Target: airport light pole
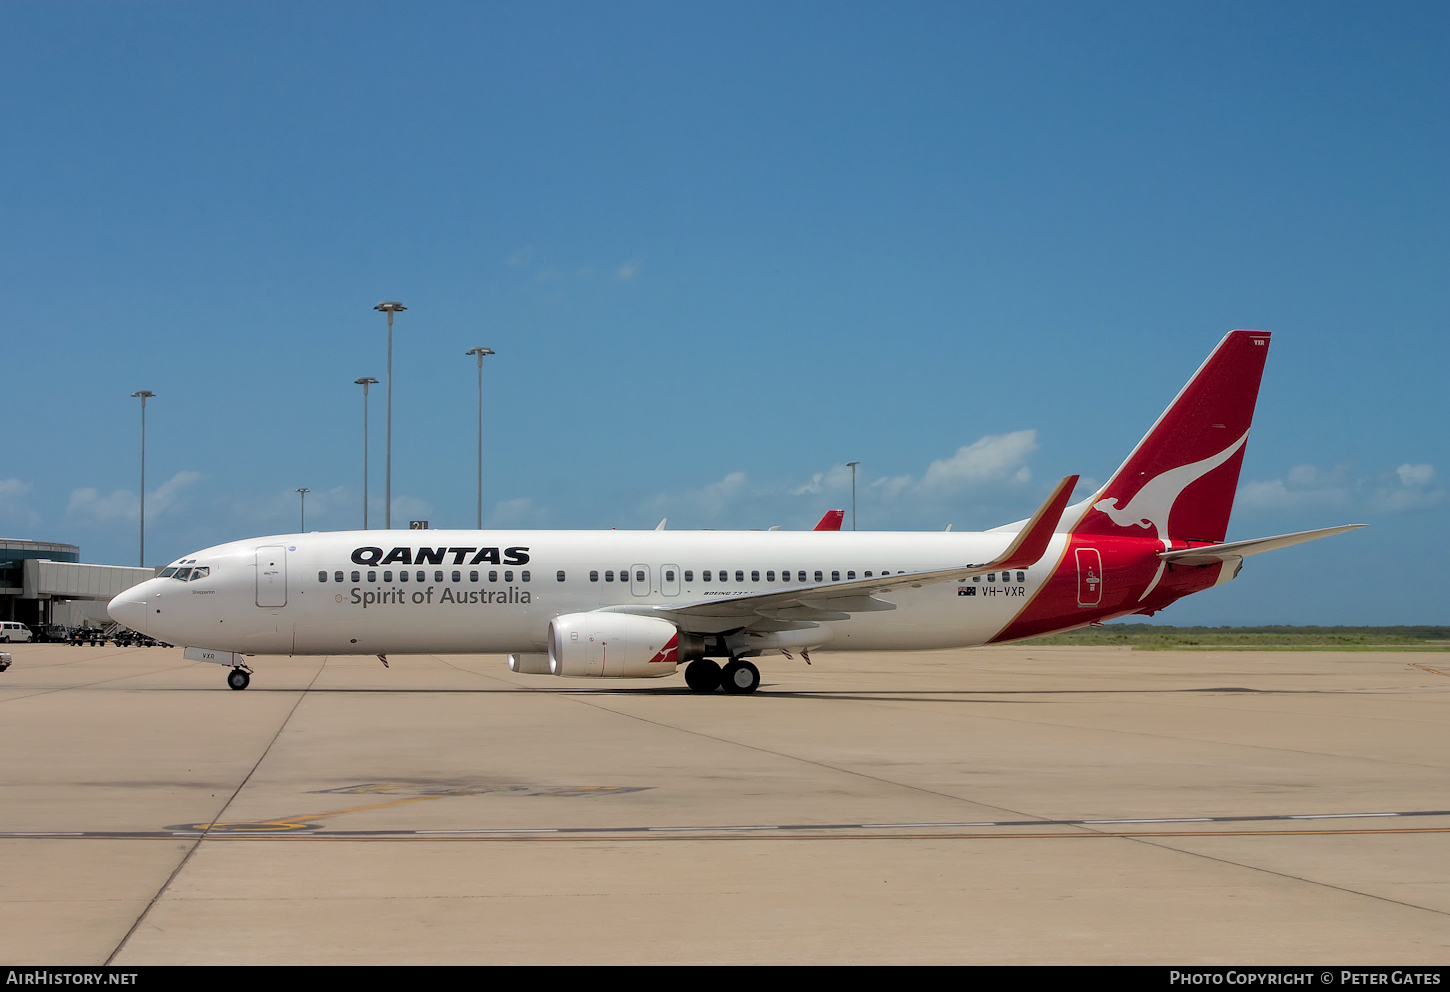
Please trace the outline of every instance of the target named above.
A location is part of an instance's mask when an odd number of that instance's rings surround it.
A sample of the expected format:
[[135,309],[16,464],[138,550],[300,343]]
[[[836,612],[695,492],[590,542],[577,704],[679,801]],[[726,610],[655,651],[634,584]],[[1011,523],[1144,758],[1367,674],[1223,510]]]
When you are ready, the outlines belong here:
[[300,533],[305,533],[305,495],[311,490],[307,488],[298,488],[296,491],[300,494],[301,502],[301,506]]
[[392,331],[394,314],[408,309],[397,301],[382,301],[373,308],[387,315],[388,335],[387,405],[385,492],[385,529],[391,529],[391,422],[392,400]]
[[478,439],[477,462],[477,518],[476,525],[478,529],[482,530],[482,445],[483,423],[482,372],[484,356],[496,354],[491,349],[484,347],[475,347],[466,352],[466,355],[476,355],[478,372]]
[[146,400],[155,396],[154,392],[147,390],[133,392],[132,397],[141,399],[141,449],[140,472],[140,528],[138,566],[144,567],[144,511],[145,489],[145,420]]
[[851,468],[852,476],[852,530],[856,531],[856,474],[859,461],[853,461],[846,464]]
[[377,384],[378,380],[370,377],[361,377],[354,381],[363,387],[364,467],[364,497],[363,504],[364,530],[368,529],[368,484],[369,480],[368,459],[369,448],[368,431],[368,392],[370,384]]

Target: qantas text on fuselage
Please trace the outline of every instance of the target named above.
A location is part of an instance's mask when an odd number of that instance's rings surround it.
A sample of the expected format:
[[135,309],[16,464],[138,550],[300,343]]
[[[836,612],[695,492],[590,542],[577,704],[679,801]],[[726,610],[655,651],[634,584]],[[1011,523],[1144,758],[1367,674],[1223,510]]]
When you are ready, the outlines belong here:
[[187,657],[228,665],[232,688],[247,687],[251,657],[278,654],[393,654],[426,653],[505,653],[517,673],[585,677],[661,677],[685,667],[686,682],[696,691],[754,692],[761,676],[751,659],[832,650],[924,649],[1006,642],[1137,613],[1153,615],[1179,598],[1232,580],[1247,556],[1354,529],[1349,525],[1246,541],[1224,542],[1270,337],[1267,332],[1238,330],[1223,339],[1104,487],[1072,504],[1076,475],[1061,480],[1032,518],[983,533],[841,532],[835,510],[812,532],[436,531],[401,545],[377,531],[279,535],[217,546],[187,556],[110,602],[110,614],[128,627],[188,647]]

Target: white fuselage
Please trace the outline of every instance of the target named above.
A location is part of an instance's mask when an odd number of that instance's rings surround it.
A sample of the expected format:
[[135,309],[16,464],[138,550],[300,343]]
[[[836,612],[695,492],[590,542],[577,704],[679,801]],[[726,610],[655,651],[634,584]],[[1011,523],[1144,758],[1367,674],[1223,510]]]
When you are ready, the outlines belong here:
[[[1013,540],[1013,533],[554,531],[370,531],[277,535],[227,544],[192,554],[172,568],[206,568],[206,576],[188,582],[161,576],[130,589],[111,604],[112,616],[134,629],[169,642],[248,654],[360,654],[544,652],[550,620],[561,615],[618,608],[675,606],[859,578],[943,569],[992,560]],[[984,644],[1005,628],[1055,567],[1067,538],[1060,533],[1032,568],[881,593],[876,597],[896,607],[823,622],[794,643],[840,650],[921,649]]]

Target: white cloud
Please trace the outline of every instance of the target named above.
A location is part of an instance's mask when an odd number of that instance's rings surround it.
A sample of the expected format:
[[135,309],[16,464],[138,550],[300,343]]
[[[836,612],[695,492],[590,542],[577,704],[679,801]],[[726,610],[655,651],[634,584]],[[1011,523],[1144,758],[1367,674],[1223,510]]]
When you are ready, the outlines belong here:
[[7,527],[23,527],[32,528],[41,525],[41,517],[30,508],[26,500],[32,488],[32,484],[16,478],[0,480],[0,523]]
[[1272,510],[1300,510],[1318,508],[1342,507],[1347,504],[1348,490],[1320,489],[1309,490],[1292,488],[1284,479],[1265,482],[1252,481],[1241,487],[1238,494],[1238,504],[1253,509]]
[[932,462],[921,484],[923,491],[935,493],[953,492],[984,481],[998,480],[1010,477],[1019,483],[1030,480],[1030,470],[1025,463],[1028,456],[1038,448],[1035,430],[1024,430],[1002,435],[984,437],[970,445],[963,446],[950,458]]
[[[270,519],[280,519],[285,522],[292,516],[309,531],[336,525],[338,516],[344,510],[356,508],[355,512],[360,516],[360,500],[348,486],[338,486],[328,490],[311,490],[306,494],[305,509],[305,521],[303,520],[301,495],[295,490],[275,496],[264,504],[265,518]],[[362,521],[358,520],[350,525],[358,527]]]
[[1366,508],[1371,512],[1388,514],[1428,509],[1444,503],[1446,494],[1444,489],[1429,490],[1418,488],[1382,488],[1374,491],[1366,502]]
[[[72,491],[66,513],[67,517],[81,524],[102,525],[121,520],[139,519],[140,502],[136,493],[126,490],[115,490],[104,497],[97,489],[88,487]],[[203,478],[199,472],[182,470],[147,495],[147,516],[158,516],[177,505],[187,489]]]
[[701,488],[678,493],[661,494],[640,505],[644,517],[667,516],[687,527],[698,526],[705,522],[713,523],[732,514],[738,517],[747,510],[747,504],[759,504],[764,496],[767,504],[771,497],[784,497],[786,487],[782,485],[763,490],[748,485],[746,473],[737,471]]
[[878,479],[872,485],[887,502],[902,497],[917,497],[935,500],[949,499],[984,483],[1008,480],[1021,484],[1031,480],[1031,471],[1026,459],[1038,448],[1035,430],[1023,430],[1001,435],[989,435],[959,449],[950,458],[933,460],[920,481],[909,475]]
[[[1010,488],[1028,483],[1032,476],[1026,460],[1038,446],[1034,429],[988,436],[960,448],[950,457],[931,462],[920,479],[912,475],[881,477],[870,483],[864,476],[857,479],[857,499],[863,509],[876,506],[875,520],[921,517],[935,519],[955,500],[981,486],[1006,483]],[[700,489],[661,495],[641,505],[650,514],[666,515],[685,528],[722,519],[744,526],[758,526],[818,516],[823,508],[850,508],[852,496],[852,469],[840,462],[823,471],[812,473],[806,481],[784,480],[752,484],[744,472],[734,472]]]
[[852,472],[850,466],[838,463],[825,473],[814,473],[810,482],[788,489],[790,496],[819,495],[829,492],[849,494],[852,482]]
[[148,508],[155,506],[158,512],[167,509],[179,499],[183,491],[201,479],[202,475],[198,472],[183,469],[155,490],[148,498]]
[[747,495],[747,478],[744,472],[737,471],[728,474],[722,479],[697,490],[691,490],[679,495],[665,495],[657,497],[648,504],[651,511],[680,512],[714,520]]
[[1374,490],[1368,503],[1370,510],[1385,513],[1395,513],[1426,509],[1440,504],[1445,501],[1446,491],[1442,488],[1430,488],[1435,475],[1434,467],[1428,464],[1412,464],[1406,463],[1397,468],[1395,472],[1400,484],[1395,485],[1392,477],[1386,476]]
[[1325,471],[1308,464],[1292,467],[1283,479],[1270,480],[1265,482],[1251,481],[1242,485],[1237,496],[1241,504],[1250,508],[1269,510],[1302,510],[1347,507],[1354,486],[1349,467],[1344,464]]
[[403,495],[397,495],[392,498],[392,515],[395,520],[404,522],[416,519],[423,520],[430,520],[434,508],[432,503],[419,498]]
[[546,526],[551,515],[546,508],[536,507],[530,498],[522,497],[497,503],[485,525],[494,528],[517,528]]
[[640,262],[632,260],[623,263],[616,268],[615,273],[615,277],[620,280],[630,280],[636,275],[640,267]]
[[1407,463],[1399,467],[1396,471],[1404,485],[1409,486],[1419,485],[1423,486],[1427,485],[1434,479],[1435,469],[1430,464],[1422,464],[1412,465]]
[[908,475],[887,478],[882,477],[871,484],[871,488],[879,490],[883,499],[887,501],[893,500],[904,491],[915,486],[916,482],[915,477]]
[[67,510],[67,516],[91,523],[102,523],[139,517],[139,499],[135,493],[124,490],[116,490],[107,496],[102,497],[97,489],[88,487],[72,491]]
[[1445,489],[1430,486],[1436,474],[1432,465],[1406,463],[1394,471],[1374,476],[1356,476],[1347,464],[1323,471],[1312,464],[1292,467],[1282,479],[1244,482],[1238,493],[1238,504],[1244,508],[1271,511],[1341,510],[1385,514],[1413,511],[1438,505],[1445,500]]

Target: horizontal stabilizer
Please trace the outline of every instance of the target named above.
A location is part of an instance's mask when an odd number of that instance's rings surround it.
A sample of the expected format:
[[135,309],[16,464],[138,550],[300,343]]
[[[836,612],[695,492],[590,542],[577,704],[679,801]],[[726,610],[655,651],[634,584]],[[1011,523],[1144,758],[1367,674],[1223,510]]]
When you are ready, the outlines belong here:
[[1339,534],[1366,526],[1361,524],[1351,524],[1278,536],[1161,552],[1157,557],[1172,564],[1196,565],[1224,561],[1278,549]]

